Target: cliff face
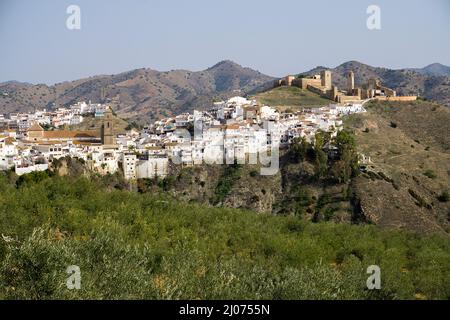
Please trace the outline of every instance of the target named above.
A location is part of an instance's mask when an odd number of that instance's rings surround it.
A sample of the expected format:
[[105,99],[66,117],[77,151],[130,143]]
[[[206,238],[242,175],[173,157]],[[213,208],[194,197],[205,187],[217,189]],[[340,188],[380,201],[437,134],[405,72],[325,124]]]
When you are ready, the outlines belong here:
[[314,178],[314,165],[306,161],[297,162],[290,159],[290,154],[284,154],[281,159],[279,172],[272,176],[260,176],[260,167],[255,165],[234,166],[216,165],[206,165],[180,169],[179,167],[172,168],[172,174],[163,181],[140,180],[138,188],[142,192],[165,192],[180,200],[198,202],[212,206],[247,209],[261,213],[270,214],[297,215],[309,220],[331,220],[343,222],[352,222],[353,208],[351,204],[350,184],[335,184],[324,181],[319,181]]
[[234,208],[243,208],[256,211],[262,213],[271,213],[277,200],[282,195],[281,176],[280,172],[274,176],[268,177],[260,176],[257,166],[245,166],[239,167],[220,165],[205,165],[181,169],[178,167],[172,169],[172,176],[166,179],[166,185],[146,184],[140,181],[140,188],[146,192],[153,190],[160,191],[160,188],[177,198],[186,201],[193,201],[207,204],[213,206],[220,206]]

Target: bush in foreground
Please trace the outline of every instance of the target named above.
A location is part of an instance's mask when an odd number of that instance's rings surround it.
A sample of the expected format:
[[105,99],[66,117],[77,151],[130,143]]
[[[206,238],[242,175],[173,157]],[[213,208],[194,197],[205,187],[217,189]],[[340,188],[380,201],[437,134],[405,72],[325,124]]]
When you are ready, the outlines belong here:
[[[450,295],[450,243],[448,237],[436,235],[427,236],[397,231],[383,231],[374,226],[362,226],[328,223],[312,224],[295,217],[280,217],[256,214],[252,212],[222,208],[209,208],[194,204],[178,203],[170,199],[101,187],[101,183],[89,181],[85,178],[72,179],[53,177],[31,181],[17,187],[0,176],[0,231],[5,240],[0,239],[0,298],[5,299],[412,299],[417,295],[432,299],[447,299]],[[367,267],[374,264],[380,266],[382,271],[382,290],[370,291],[366,289]],[[66,267],[77,264],[81,270],[81,290],[68,290],[66,286]]]

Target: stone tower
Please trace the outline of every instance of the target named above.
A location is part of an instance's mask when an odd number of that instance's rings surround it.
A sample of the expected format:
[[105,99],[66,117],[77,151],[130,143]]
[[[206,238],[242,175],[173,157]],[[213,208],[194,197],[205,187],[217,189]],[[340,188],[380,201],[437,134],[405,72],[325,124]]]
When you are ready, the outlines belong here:
[[378,87],[380,84],[379,80],[375,78],[369,78],[368,83],[368,89],[371,90],[373,89],[374,90],[378,89]]
[[333,85],[332,87],[332,91],[331,96],[334,101],[337,101],[338,97],[338,90],[337,86]]
[[321,86],[325,88],[326,90],[330,90],[332,88],[332,84],[331,71],[327,70],[325,70],[321,72]]
[[104,145],[111,146],[115,145],[115,139],[113,127],[113,117],[112,110],[108,107],[104,114],[102,127],[101,128],[101,132],[102,144]]
[[287,75],[289,76],[286,76],[284,82],[285,80],[285,85],[288,86],[292,86],[292,83],[295,78],[295,77],[291,75]]
[[352,95],[355,87],[354,85],[355,83],[354,79],[354,75],[353,71],[350,71],[347,76],[347,95]]

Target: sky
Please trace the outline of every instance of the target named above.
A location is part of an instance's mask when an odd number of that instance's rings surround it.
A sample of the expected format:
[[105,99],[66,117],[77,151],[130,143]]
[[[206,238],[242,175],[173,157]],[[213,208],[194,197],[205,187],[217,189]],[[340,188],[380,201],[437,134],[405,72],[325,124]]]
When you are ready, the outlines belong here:
[[[333,67],[350,60],[356,60],[370,65],[390,68],[423,67],[436,61],[450,66],[450,0],[328,0],[314,1],[292,0],[278,1],[254,0],[87,0],[0,0],[0,82],[12,80],[34,83],[52,84],[100,74],[113,74],[144,67],[162,71],[177,69],[203,70],[226,58],[269,75],[278,76],[306,71],[317,66]],[[69,5],[78,5],[81,11],[80,30],[70,30],[66,27],[67,9]],[[368,30],[366,23],[370,15],[366,11],[369,5],[377,5],[380,9],[381,30]]]

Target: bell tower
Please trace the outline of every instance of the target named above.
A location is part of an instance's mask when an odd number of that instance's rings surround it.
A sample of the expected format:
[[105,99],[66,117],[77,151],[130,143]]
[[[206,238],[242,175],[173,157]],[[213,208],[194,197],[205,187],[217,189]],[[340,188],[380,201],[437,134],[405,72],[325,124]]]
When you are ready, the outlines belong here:
[[104,114],[102,127],[101,128],[101,134],[102,144],[104,145],[111,146],[115,145],[115,139],[113,127],[113,116],[112,111],[110,107],[107,107],[107,109]]

